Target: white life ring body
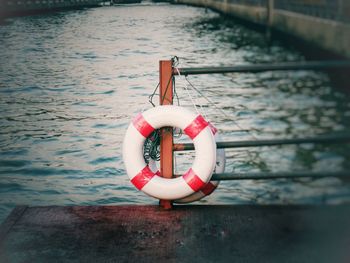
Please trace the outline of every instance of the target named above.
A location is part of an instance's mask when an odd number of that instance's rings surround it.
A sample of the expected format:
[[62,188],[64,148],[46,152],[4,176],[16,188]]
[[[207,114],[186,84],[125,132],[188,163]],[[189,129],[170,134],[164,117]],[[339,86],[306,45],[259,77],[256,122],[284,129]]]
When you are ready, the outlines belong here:
[[[129,126],[125,135],[123,145],[123,158],[127,173],[131,181],[135,187],[149,195],[159,199],[168,200],[174,200],[183,198],[196,192],[204,186],[210,179],[216,163],[216,143],[210,128],[208,124],[201,115],[198,115],[182,107],[170,105],[165,105],[152,108],[138,115]],[[154,130],[166,126],[170,126],[182,129],[193,141],[195,147],[196,155],[192,167],[181,177],[169,179],[157,176],[144,161],[143,152],[143,146],[146,139]]]
[[[174,200],[174,202],[179,203],[188,203],[192,202],[197,201],[209,195],[216,189],[219,184],[220,181],[210,181],[204,185],[200,190],[188,196],[181,199]],[[216,165],[214,171],[214,173],[223,173],[225,170],[225,165],[226,161],[225,150],[223,149],[217,149],[216,152]],[[149,165],[150,169],[158,175],[160,175],[160,173],[157,167],[156,162],[152,159],[149,160]],[[214,126],[209,123],[212,132],[216,141],[216,142],[221,139],[220,138],[217,130]]]

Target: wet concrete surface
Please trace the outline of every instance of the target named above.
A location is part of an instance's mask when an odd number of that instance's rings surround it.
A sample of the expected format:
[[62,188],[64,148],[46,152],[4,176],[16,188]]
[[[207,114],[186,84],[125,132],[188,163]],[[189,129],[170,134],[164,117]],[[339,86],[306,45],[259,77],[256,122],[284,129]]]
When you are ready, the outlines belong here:
[[206,206],[176,206],[170,211],[165,211],[156,206],[89,206],[67,207],[17,207],[2,225],[0,231],[0,262],[350,262],[350,205],[315,206]]

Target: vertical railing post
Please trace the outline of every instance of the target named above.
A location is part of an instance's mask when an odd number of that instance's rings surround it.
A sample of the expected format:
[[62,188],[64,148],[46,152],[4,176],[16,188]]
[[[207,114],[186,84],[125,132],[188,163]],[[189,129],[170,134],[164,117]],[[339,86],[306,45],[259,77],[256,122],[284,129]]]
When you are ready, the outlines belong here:
[[272,35],[273,18],[274,14],[273,15],[274,9],[274,0],[267,0],[266,15],[267,13],[266,22],[266,35],[268,40],[270,40]]
[[343,0],[337,0],[339,1],[334,3],[337,3],[337,13],[335,19],[342,22],[346,22],[344,21],[343,20],[343,14],[347,14],[344,11],[344,9]]
[[[167,178],[173,178],[173,127],[166,127],[161,129],[160,156],[160,172],[162,177]],[[167,60],[165,61],[160,61],[160,71],[159,69],[160,77],[160,105],[173,105],[173,82],[172,78],[173,74],[172,65],[172,60]],[[172,209],[172,202],[167,200],[160,200],[159,204],[162,208],[167,209]]]

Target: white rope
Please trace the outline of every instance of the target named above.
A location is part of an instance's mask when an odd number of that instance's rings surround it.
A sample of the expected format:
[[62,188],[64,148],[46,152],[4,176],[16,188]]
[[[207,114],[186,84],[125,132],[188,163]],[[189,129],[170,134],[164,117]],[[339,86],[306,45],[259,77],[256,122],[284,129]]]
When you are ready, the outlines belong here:
[[[241,130],[239,131],[245,132],[251,136],[254,140],[258,140],[257,139],[248,129],[245,129],[239,124],[229,116],[220,108],[212,101],[199,90],[188,80],[187,76],[185,76],[185,78],[189,85],[195,91],[201,96],[209,102],[215,109],[219,111],[227,118],[233,122],[235,126],[236,126]],[[179,74],[179,70],[177,70],[178,72]]]
[[[224,110],[220,108],[212,101],[193,85],[188,79],[186,75],[184,75],[186,82],[184,88],[190,98],[191,101],[197,113],[200,114],[200,113],[197,108],[196,98],[194,100],[192,95],[191,95],[189,90],[190,90],[196,94],[197,98],[203,97],[205,100],[217,110],[222,113],[225,117],[232,121],[235,126],[237,126],[240,131],[245,132],[250,135],[253,139],[257,140],[257,138],[247,129],[245,129],[239,124],[229,116],[228,116]],[[204,118],[208,120],[208,116],[206,111],[203,109],[202,104],[198,104],[203,114]],[[174,67],[177,72],[178,76],[181,76],[180,71],[177,67]],[[176,66],[179,64],[177,62]]]
[[[199,112],[196,104],[196,100],[195,102],[194,100],[188,89],[187,85],[185,84],[184,88],[188,95],[197,113],[200,114],[200,112]],[[181,75],[179,70],[176,66],[175,69],[177,72],[180,77]]]
[[[199,98],[200,100],[200,95],[199,97],[198,92],[197,94],[193,88],[192,91],[196,96],[196,99],[195,100],[199,106],[202,114],[207,121],[208,119],[209,121],[207,112],[202,105],[202,103],[198,103]],[[186,84],[185,85],[188,87]],[[190,87],[191,89],[191,86]]]
[[[185,84],[184,88],[190,98],[191,101],[195,109],[198,114],[202,114],[204,117],[204,118],[208,120],[208,115],[206,111],[203,107],[201,103],[198,103],[198,98],[200,98],[200,97],[196,92],[191,89],[191,85],[190,88],[185,82]],[[177,70],[178,76],[181,76],[181,74],[178,68],[176,66],[175,68],[176,72]],[[198,111],[197,105],[199,105],[200,109],[200,111]],[[194,98],[193,93],[196,95],[196,98]],[[190,91],[193,92],[191,95]]]

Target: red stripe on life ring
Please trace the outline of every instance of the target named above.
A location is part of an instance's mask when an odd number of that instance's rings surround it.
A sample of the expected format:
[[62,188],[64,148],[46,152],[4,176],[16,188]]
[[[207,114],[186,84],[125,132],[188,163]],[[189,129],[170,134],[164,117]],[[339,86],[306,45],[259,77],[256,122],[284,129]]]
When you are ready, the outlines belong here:
[[145,119],[141,113],[139,113],[133,120],[132,122],[135,128],[146,138],[155,130]]
[[187,126],[184,130],[185,133],[193,140],[202,130],[208,126],[208,122],[200,115],[198,115],[192,122],[192,123]]
[[192,169],[191,167],[183,176],[184,179],[189,186],[196,192],[200,190],[205,184],[195,173]]
[[147,165],[147,166],[144,167],[136,176],[131,179],[131,181],[138,190],[140,190],[155,176],[155,172],[154,174]]
[[208,182],[201,190],[202,193],[206,195],[210,195],[216,188],[217,186],[213,184],[210,182]]

